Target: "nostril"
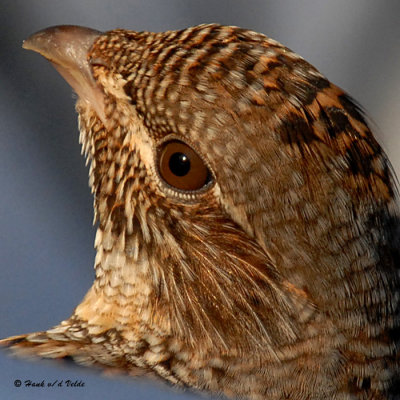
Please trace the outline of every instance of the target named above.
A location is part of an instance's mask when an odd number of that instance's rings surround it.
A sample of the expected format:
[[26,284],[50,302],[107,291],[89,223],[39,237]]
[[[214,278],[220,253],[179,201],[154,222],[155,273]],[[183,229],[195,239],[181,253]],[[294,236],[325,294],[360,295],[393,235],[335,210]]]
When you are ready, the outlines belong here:
[[95,57],[97,58],[93,58],[89,59],[89,64],[92,66],[102,66],[108,68],[110,68],[110,63],[105,60],[101,58]]

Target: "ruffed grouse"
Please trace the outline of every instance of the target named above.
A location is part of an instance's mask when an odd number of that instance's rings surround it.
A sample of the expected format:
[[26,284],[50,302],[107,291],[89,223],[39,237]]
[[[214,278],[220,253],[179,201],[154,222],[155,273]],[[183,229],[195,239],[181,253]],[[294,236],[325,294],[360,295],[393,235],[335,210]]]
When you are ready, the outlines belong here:
[[399,328],[400,250],[395,186],[390,164],[354,101],[297,54],[266,36],[239,28],[212,24],[161,33],[115,30],[104,33],[76,26],[57,26],[37,33],[24,42],[24,47],[46,56],[76,91],[82,147],[90,162],[90,185],[94,195],[95,219],[98,223],[94,284],[70,318],[48,331],[7,338],[0,343],[20,353],[52,358],[69,357],[82,364],[121,369],[131,374],[146,370],[182,386],[253,399],[399,399]]

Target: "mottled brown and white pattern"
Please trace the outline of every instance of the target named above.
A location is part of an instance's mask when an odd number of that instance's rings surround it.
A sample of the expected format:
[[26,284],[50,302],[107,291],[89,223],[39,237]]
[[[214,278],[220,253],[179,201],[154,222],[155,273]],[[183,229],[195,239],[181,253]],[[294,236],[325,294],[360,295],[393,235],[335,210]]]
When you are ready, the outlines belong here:
[[[398,399],[400,391],[399,314],[400,276],[399,212],[396,203],[396,190],[389,162],[352,99],[298,55],[267,36],[238,28],[211,24],[176,31],[156,33],[116,30],[104,33],[74,26],[53,27],[32,36],[24,45],[49,59],[77,92],[81,145],[90,165],[90,184],[94,197],[95,222],[99,225],[96,236],[95,283],[70,318],[48,331],[13,337],[0,342],[18,353],[53,358],[72,358],[79,363],[123,370],[129,374],[152,373],[183,386],[252,399]],[[189,191],[174,186],[160,171],[161,150],[172,143],[182,143],[193,150],[209,175],[201,187]]]

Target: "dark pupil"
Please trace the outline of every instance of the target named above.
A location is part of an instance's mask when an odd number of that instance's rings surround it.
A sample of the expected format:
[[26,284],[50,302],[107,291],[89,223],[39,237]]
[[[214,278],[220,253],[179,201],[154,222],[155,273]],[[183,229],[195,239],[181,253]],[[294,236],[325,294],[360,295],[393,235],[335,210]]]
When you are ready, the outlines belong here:
[[169,162],[169,167],[172,173],[177,176],[185,176],[189,171],[191,166],[189,157],[183,153],[178,152],[171,155]]

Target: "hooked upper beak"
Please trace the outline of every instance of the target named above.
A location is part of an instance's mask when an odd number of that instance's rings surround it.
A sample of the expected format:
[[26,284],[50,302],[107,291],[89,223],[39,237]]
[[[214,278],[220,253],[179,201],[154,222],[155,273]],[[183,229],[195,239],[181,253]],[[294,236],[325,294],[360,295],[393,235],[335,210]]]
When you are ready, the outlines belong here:
[[84,27],[68,25],[61,25],[44,29],[32,35],[22,43],[24,49],[36,51],[50,61],[57,70],[71,86],[82,100],[84,100],[91,104],[100,118],[104,121],[103,95],[93,78],[87,56],[95,40],[104,33],[99,31]]

